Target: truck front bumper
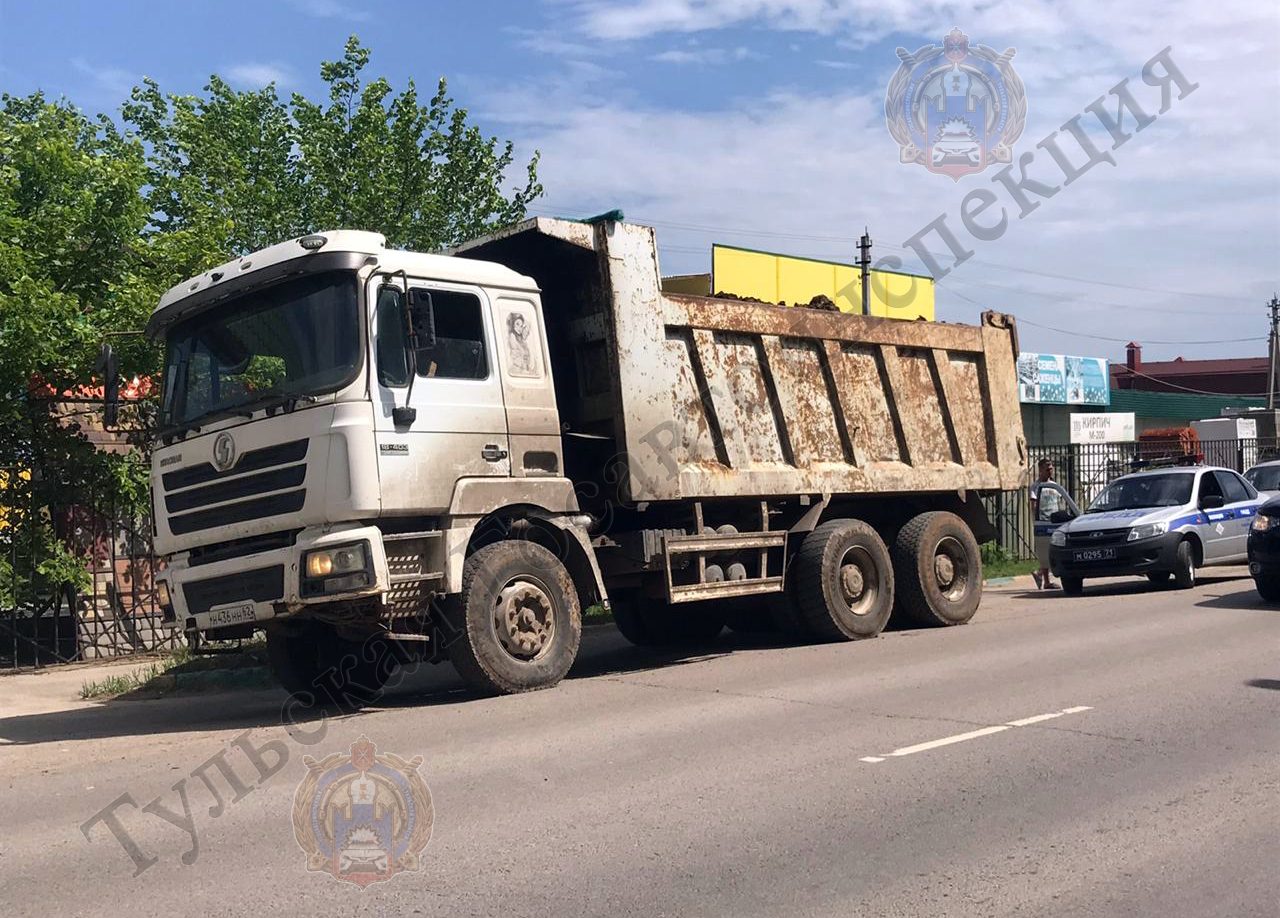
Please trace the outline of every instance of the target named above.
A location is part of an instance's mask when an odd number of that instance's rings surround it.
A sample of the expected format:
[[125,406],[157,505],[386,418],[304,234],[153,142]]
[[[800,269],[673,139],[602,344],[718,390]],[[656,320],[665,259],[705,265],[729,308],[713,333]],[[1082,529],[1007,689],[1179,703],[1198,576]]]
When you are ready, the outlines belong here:
[[[252,626],[300,611],[311,605],[371,597],[388,592],[390,577],[380,529],[372,526],[356,526],[344,528],[316,527],[300,531],[290,546],[193,565],[190,553],[174,556],[159,579],[166,581],[174,614],[169,626],[182,631],[205,631],[237,626]],[[305,578],[302,561],[310,551],[364,543],[367,561],[363,571],[327,580]]]

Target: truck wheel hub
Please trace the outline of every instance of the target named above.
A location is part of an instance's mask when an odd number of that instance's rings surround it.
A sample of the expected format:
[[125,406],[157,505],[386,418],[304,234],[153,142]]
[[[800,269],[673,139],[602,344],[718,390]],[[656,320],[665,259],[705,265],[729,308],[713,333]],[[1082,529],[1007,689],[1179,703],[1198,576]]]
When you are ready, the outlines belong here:
[[945,600],[952,602],[961,600],[968,590],[970,583],[970,563],[964,548],[958,540],[948,535],[943,538],[935,548],[933,561],[935,580],[938,588]]
[[850,612],[855,615],[863,615],[869,612],[876,600],[875,571],[874,562],[863,548],[856,546],[847,551],[840,564],[838,581],[841,595]]
[[524,662],[532,662],[544,654],[551,646],[555,630],[554,605],[545,591],[538,585],[526,580],[511,581],[499,594],[495,608],[494,624],[497,637],[504,650],[513,657]]

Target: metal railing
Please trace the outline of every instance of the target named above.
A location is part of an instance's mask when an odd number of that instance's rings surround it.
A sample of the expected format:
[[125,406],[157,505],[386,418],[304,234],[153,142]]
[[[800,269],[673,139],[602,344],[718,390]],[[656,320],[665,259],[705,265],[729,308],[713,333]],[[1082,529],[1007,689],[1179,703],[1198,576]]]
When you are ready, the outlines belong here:
[[105,509],[94,509],[70,496],[60,507],[39,500],[29,470],[0,468],[0,668],[22,668],[175,648],[183,638],[161,625],[162,614],[154,580],[158,567],[152,544],[152,522],[147,513],[136,519],[108,495],[96,502]]

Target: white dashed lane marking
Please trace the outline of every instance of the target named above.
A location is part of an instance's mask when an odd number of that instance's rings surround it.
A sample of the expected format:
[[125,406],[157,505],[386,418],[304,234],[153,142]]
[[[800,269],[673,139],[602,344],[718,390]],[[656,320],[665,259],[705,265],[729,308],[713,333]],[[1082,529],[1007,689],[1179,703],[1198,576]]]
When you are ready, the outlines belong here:
[[1088,706],[1076,706],[1049,713],[1035,715],[938,739],[900,748],[881,756],[865,756],[859,760],[866,763],[879,763],[888,758],[905,756],[927,751],[999,733],[1014,728],[1029,726],[1068,715],[1093,710]]

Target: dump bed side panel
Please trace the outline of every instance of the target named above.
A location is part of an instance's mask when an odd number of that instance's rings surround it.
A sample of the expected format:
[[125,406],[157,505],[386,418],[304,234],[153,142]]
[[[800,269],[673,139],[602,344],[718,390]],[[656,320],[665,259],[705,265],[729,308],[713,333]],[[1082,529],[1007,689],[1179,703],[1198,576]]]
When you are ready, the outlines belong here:
[[1008,316],[986,313],[981,327],[872,318],[822,311],[662,293],[652,229],[612,222],[597,228],[597,251],[602,254],[611,306],[631,500],[642,501],[804,493],[865,493],[1013,489],[1025,479],[1025,446],[1016,389],[1014,325]]

